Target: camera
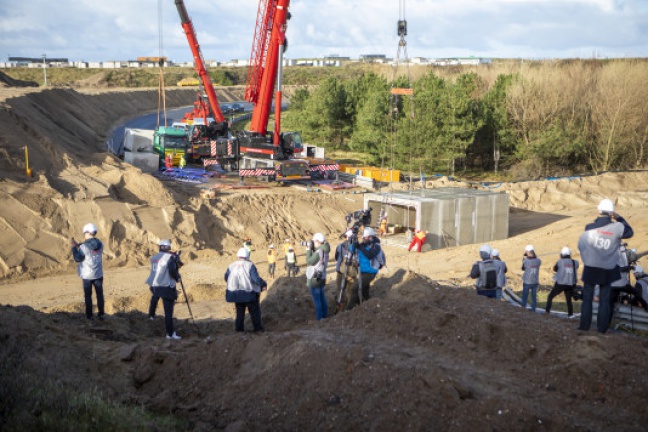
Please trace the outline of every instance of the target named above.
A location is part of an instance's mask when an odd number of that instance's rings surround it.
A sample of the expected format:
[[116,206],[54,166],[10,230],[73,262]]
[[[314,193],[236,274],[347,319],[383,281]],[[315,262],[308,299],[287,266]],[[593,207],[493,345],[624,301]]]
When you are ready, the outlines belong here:
[[576,287],[573,292],[572,297],[574,301],[581,301],[583,297],[583,288],[581,287]]
[[174,258],[178,269],[180,269],[184,264],[181,260],[181,255],[182,251],[181,250],[176,252],[171,252]]
[[300,243],[299,244],[304,247],[305,247],[310,250],[313,250],[314,246],[312,241],[300,241]]

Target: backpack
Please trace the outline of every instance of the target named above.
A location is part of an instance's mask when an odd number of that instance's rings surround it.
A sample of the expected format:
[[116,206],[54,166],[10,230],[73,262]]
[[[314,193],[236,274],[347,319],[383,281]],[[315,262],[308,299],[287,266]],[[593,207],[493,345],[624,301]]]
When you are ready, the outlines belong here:
[[386,258],[382,250],[382,248],[377,255],[369,261],[372,268],[376,270],[380,270],[382,268],[386,265]]

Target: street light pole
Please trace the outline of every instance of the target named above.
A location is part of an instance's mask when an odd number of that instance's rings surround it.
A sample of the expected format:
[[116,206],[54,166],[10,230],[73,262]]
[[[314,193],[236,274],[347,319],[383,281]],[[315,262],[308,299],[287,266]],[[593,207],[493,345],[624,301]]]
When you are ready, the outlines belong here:
[[44,79],[44,86],[47,86],[47,74],[46,70],[47,66],[46,61],[46,54],[44,54],[42,55],[43,61]]

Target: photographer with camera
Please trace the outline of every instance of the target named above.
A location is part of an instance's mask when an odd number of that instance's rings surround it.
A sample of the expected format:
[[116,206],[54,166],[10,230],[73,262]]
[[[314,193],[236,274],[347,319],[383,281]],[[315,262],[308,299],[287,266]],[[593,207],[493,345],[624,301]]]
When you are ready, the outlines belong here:
[[175,302],[178,297],[176,283],[181,280],[179,272],[179,268],[182,264],[179,259],[178,255],[171,252],[171,244],[169,240],[161,240],[159,243],[159,253],[151,258],[151,271],[146,281],[150,288],[152,295],[149,307],[149,315],[150,319],[154,319],[157,306],[159,299],[162,298],[165,316],[166,339],[181,340],[174,330],[173,323],[173,313]]
[[[358,304],[368,300],[370,297],[370,285],[376,276],[379,270],[385,263],[385,257],[380,244],[380,240],[376,237],[373,229],[369,227],[365,226],[362,235],[362,242],[355,241],[350,244],[349,248],[349,252],[352,256],[356,253],[359,275],[347,291],[348,293],[348,300],[346,310],[350,310]],[[355,263],[352,259],[352,265]]]
[[619,215],[615,211],[613,201],[604,198],[598,205],[598,217],[594,222],[586,225],[584,233],[580,236],[578,246],[584,266],[582,277],[584,283],[579,330],[589,331],[591,324],[595,285],[599,285],[599,307],[597,317],[597,330],[601,333],[605,333],[609,327],[612,313],[610,304],[611,284],[621,278],[618,255],[622,239],[631,238],[634,233],[630,225]]
[[521,304],[523,308],[526,308],[527,301],[529,293],[531,294],[531,310],[535,313],[537,302],[537,292],[539,285],[539,272],[541,264],[541,260],[537,257],[533,245],[526,245],[522,266],[523,274],[522,278],[523,284],[522,300]]
[[560,254],[560,258],[553,268],[555,273],[553,277],[555,283],[547,299],[545,311],[550,314],[553,299],[562,292],[565,297],[569,317],[573,317],[573,309],[572,298],[577,284],[579,263],[571,258],[571,250],[567,247],[562,247]]
[[500,270],[500,266],[492,258],[492,250],[491,246],[487,244],[483,244],[479,250],[481,260],[474,263],[471,269],[470,276],[472,279],[476,279],[475,284],[477,294],[483,296],[491,298],[497,298],[498,278],[498,273]]
[[316,320],[320,320],[328,317],[328,305],[325,296],[326,273],[329,257],[330,249],[330,245],[326,242],[325,237],[322,233],[316,233],[313,237],[312,242],[307,243],[306,258],[307,269],[306,271],[307,285],[312,296],[316,315]]
[[635,265],[633,270],[634,276],[635,274],[636,283],[634,288],[636,292],[636,303],[642,306],[647,313],[648,311],[648,274],[645,273],[643,268],[639,265]]
[[226,302],[235,303],[236,310],[235,327],[235,331],[240,332],[244,332],[244,320],[246,308],[249,311],[255,333],[264,331],[261,318],[260,299],[260,293],[267,288],[267,284],[259,275],[256,267],[249,259],[248,251],[244,248],[240,248],[237,253],[237,260],[228,266],[224,277],[227,284],[226,295]]

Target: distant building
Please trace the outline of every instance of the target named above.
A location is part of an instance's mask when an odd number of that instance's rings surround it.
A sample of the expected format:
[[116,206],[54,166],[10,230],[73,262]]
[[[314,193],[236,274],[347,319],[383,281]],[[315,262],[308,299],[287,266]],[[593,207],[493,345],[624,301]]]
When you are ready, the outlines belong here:
[[360,62],[365,62],[386,63],[387,61],[386,55],[382,54],[362,54],[364,55],[360,55]]

